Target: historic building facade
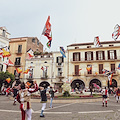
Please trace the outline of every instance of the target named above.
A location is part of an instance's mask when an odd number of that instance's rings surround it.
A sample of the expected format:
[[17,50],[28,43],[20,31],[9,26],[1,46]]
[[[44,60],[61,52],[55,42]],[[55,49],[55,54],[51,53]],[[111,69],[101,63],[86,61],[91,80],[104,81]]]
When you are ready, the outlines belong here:
[[20,79],[24,78],[24,74],[20,74],[19,72],[19,75],[16,71],[16,68],[20,67],[20,69],[21,67],[23,72],[25,69],[26,63],[26,59],[28,56],[27,57],[27,52],[30,48],[34,51],[43,52],[43,46],[41,42],[38,42],[40,41],[36,38],[38,37],[21,37],[19,38],[11,38],[9,44],[9,45],[11,56],[9,57],[10,59],[14,64],[14,66],[9,66],[8,69],[9,72],[15,75],[15,79],[18,80],[16,79]]
[[[81,89],[85,88],[89,88],[89,87],[92,83],[96,83],[97,84],[101,87],[108,86],[108,77],[104,75],[102,70],[105,69],[109,70],[114,72],[112,80],[112,84],[111,87],[115,87],[120,86],[120,72],[118,69],[116,70],[120,62],[120,41],[108,41],[104,42],[101,42],[101,47],[95,47],[93,41],[92,43],[88,43],[72,44],[67,46],[67,50],[68,56],[67,54],[68,60],[67,74],[68,78],[71,82],[70,84],[72,89],[74,89],[77,87],[79,87]],[[85,69],[89,66],[93,67],[92,68],[89,72]]]
[[37,81],[37,84],[41,85],[46,87],[50,85],[52,86],[60,92],[62,92],[62,90],[61,86],[62,86],[65,81],[66,83],[67,77],[67,59],[62,57],[61,53],[59,52],[53,52],[51,53],[50,53],[34,56],[34,58],[30,59],[31,60],[27,59],[26,60],[26,67],[24,68],[28,69],[29,67],[30,71],[29,70],[28,74],[25,74],[24,79],[25,82],[30,81],[28,82],[32,82],[33,79]]
[[[0,48],[4,48],[5,47],[9,48],[9,41],[10,33],[8,33],[6,27],[0,27]],[[6,70],[6,66],[7,65],[3,64],[7,59],[7,57],[4,58],[4,61],[1,55],[0,57],[0,72],[3,71],[5,72]]]

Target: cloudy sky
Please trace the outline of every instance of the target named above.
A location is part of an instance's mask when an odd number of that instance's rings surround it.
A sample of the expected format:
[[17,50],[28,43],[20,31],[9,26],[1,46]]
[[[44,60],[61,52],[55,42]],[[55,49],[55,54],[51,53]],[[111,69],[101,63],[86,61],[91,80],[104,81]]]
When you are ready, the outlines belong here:
[[[120,17],[119,13],[120,9],[120,0],[0,0],[0,27],[5,26],[10,34],[11,34],[10,38],[23,37],[37,37],[47,50],[48,51],[58,51],[60,46],[62,46],[66,49],[68,44],[69,45],[75,43],[79,43],[92,42],[94,41],[94,37],[99,36],[101,42],[102,41],[114,40],[112,38],[112,33],[116,24],[120,24]],[[53,35],[52,45],[50,49],[49,50],[46,46],[46,44],[48,40],[45,36],[41,35],[42,32],[46,21],[49,14],[50,16],[50,20],[52,27],[52,37]]]

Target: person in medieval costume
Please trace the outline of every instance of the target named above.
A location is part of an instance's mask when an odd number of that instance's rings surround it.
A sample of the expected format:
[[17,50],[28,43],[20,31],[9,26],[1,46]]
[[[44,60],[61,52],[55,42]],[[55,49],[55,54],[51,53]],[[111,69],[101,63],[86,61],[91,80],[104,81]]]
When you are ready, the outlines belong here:
[[16,105],[17,97],[18,90],[18,86],[13,86],[13,96],[14,100],[13,105]]
[[35,81],[34,82],[34,88],[29,88],[26,83],[26,86],[24,82],[22,83],[21,84],[21,88],[18,93],[17,98],[17,100],[20,104],[21,113],[22,117],[22,120],[25,120],[26,113],[27,115],[27,120],[31,120],[32,116],[31,103],[30,101],[31,93],[36,92],[38,89],[38,87]]
[[102,92],[103,99],[102,104],[103,102],[103,108],[105,103],[106,107],[107,107],[107,103],[108,91],[105,86],[104,90],[103,88],[101,92]]
[[116,92],[116,98],[117,104],[119,99],[120,101],[120,88],[118,88]]

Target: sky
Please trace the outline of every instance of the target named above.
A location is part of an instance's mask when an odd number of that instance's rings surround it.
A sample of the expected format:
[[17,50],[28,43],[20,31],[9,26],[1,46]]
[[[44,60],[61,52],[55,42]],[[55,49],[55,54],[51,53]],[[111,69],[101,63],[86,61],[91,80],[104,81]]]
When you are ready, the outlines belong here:
[[[116,24],[120,25],[120,17],[119,13],[120,9],[120,0],[0,0],[0,27],[1,27],[5,26],[10,34],[10,38],[25,37],[37,37],[39,40],[44,46],[44,50],[49,51],[47,52],[55,51],[59,51],[59,47],[63,46],[66,51],[68,45],[76,43],[80,43],[93,42],[95,37],[99,35],[100,41],[112,41],[112,33]],[[50,16],[50,20],[52,33],[52,38],[51,49],[47,48],[46,44],[48,40],[45,36],[41,35],[48,16]]]

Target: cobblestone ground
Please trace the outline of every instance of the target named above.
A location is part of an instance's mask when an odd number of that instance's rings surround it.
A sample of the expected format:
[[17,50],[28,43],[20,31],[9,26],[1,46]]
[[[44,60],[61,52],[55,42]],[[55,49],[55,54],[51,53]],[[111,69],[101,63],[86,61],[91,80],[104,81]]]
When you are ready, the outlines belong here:
[[[118,103],[117,104],[114,97],[110,97],[110,99],[108,102],[108,107],[102,107],[101,101],[99,102],[89,102],[89,100],[85,103],[53,103],[53,107],[51,110],[49,107],[49,103],[47,103],[47,106],[45,112],[44,111],[45,118],[40,118],[39,116],[41,107],[41,103],[37,102],[32,102],[32,110],[33,108],[32,120],[120,120],[120,102]],[[0,96],[0,120],[21,120],[21,114],[19,108],[19,103],[15,106],[12,105],[13,101],[9,99],[10,98],[4,96]]]

